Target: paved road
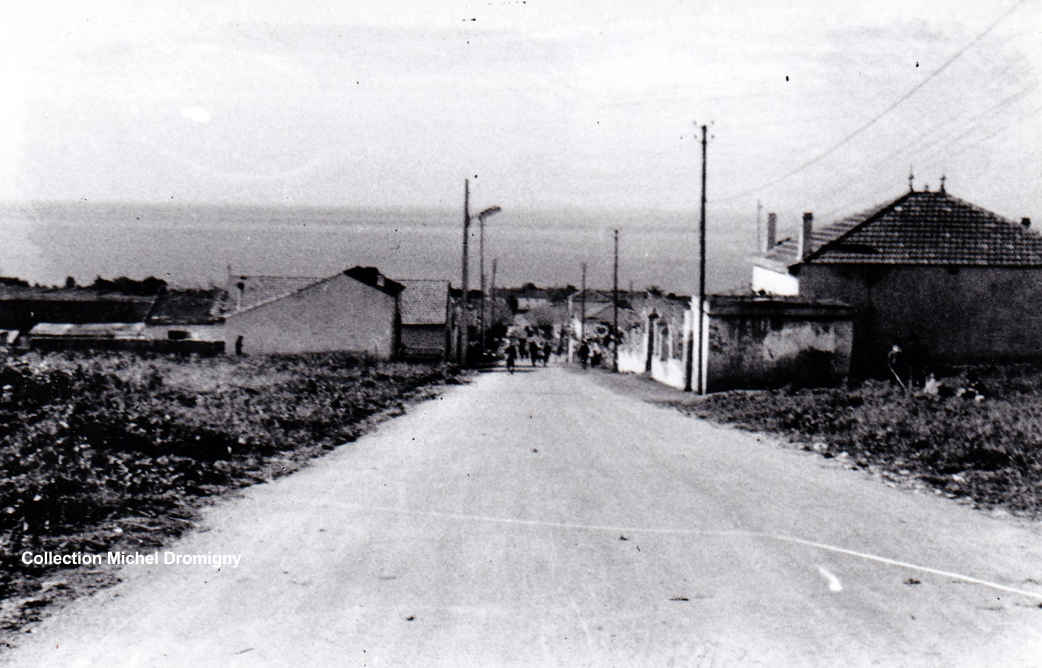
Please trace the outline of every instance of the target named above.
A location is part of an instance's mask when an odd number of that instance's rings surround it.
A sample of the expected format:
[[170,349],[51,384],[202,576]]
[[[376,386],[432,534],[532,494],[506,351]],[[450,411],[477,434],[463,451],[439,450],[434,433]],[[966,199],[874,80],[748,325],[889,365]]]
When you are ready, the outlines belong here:
[[127,566],[123,584],[76,603],[43,624],[7,661],[12,665],[351,665],[355,666],[506,665],[1037,665],[1042,659],[1042,532],[1036,527],[986,516],[946,500],[892,488],[807,453],[782,448],[613,393],[577,373],[554,368],[512,375],[493,372],[421,406],[294,475],[260,487],[208,511],[204,528],[173,546],[177,554],[241,554],[240,567]]

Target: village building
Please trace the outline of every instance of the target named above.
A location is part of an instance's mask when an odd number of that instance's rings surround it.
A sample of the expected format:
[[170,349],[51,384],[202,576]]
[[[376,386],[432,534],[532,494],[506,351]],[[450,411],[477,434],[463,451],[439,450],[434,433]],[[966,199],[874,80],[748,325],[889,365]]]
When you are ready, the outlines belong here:
[[690,337],[691,327],[691,302],[689,297],[646,295],[633,298],[633,310],[627,309],[625,320],[620,316],[620,332],[622,340],[631,342],[625,353],[620,356],[620,370],[627,371],[646,372],[653,378],[673,387],[684,389],[686,384],[687,364],[687,354],[686,345]]
[[131,349],[142,350],[148,348],[148,341],[144,335],[145,324],[141,322],[131,323],[58,323],[42,322],[33,326],[27,336],[29,344],[32,348],[42,350],[99,349]]
[[242,275],[229,277],[228,297],[223,309],[226,351],[258,354],[342,351],[368,355],[382,360],[397,357],[400,343],[400,310],[399,297],[405,286],[386,277],[375,268],[357,266],[326,278],[255,276]]
[[1031,229],[1028,217],[1015,222],[948,194],[943,186],[936,191],[914,189],[882,205],[815,230],[812,213],[805,214],[797,239],[776,240],[776,217],[769,215],[765,253],[754,262],[752,289],[763,294],[796,296],[805,301],[837,300],[855,309],[853,363],[856,374],[885,368],[888,351],[896,344],[908,353],[933,362],[958,362],[1039,358],[1042,353],[1042,311],[1036,307],[1042,290],[1042,238]]
[[42,347],[62,347],[61,341],[68,341],[71,347],[86,347],[94,339],[103,347],[113,347],[119,341],[141,337],[144,319],[152,307],[155,297],[106,292],[83,287],[55,288],[32,286],[5,281],[0,284],[0,328],[5,344],[31,343],[35,339]]
[[849,374],[852,333],[852,309],[841,303],[822,301],[809,302],[795,297],[744,295],[707,295],[700,312],[698,298],[688,300],[653,297],[634,302],[637,317],[629,319],[624,326],[620,317],[619,371],[642,373],[657,381],[678,389],[702,392],[773,387],[793,383],[807,385],[827,385],[842,381]]
[[168,290],[157,296],[145,320],[143,336],[153,342],[156,349],[185,352],[215,353],[224,351],[224,318],[220,314],[221,303],[226,300],[226,293],[218,289],[203,290]]
[[430,279],[397,279],[405,287],[400,296],[401,324],[401,355],[403,359],[418,360],[448,360],[452,353],[452,316],[450,300],[450,284],[448,280]]

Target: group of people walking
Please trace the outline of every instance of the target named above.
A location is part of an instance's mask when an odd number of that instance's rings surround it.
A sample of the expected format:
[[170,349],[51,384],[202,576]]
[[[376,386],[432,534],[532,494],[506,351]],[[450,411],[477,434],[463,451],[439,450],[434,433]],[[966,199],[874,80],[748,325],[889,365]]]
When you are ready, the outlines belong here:
[[518,357],[530,360],[531,366],[535,367],[541,362],[542,366],[546,367],[553,350],[551,342],[547,341],[540,341],[536,339],[528,340],[523,338],[517,341],[512,339],[508,341],[504,352],[508,371],[513,374]]
[[[508,339],[503,349],[507,369],[511,374],[515,370],[519,359],[529,361],[532,367],[542,366],[546,367],[552,355],[555,351],[552,341],[534,338],[530,339],[520,337]],[[604,352],[599,344],[591,343],[584,339],[579,344],[575,352],[577,359],[583,369],[600,366],[604,361]],[[557,350],[557,354],[563,354],[563,350]],[[562,339],[561,346],[565,345]]]

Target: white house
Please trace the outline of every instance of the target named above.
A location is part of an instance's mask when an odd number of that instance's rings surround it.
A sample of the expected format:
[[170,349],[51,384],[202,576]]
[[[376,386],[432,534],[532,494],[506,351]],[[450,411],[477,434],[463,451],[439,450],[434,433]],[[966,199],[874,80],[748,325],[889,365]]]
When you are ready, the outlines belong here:
[[400,340],[399,296],[405,286],[386,277],[373,267],[355,267],[330,277],[319,279],[287,277],[259,277],[235,276],[229,295],[229,311],[225,315],[225,346],[227,352],[257,353],[261,354],[345,351],[369,355],[383,360],[397,356]]

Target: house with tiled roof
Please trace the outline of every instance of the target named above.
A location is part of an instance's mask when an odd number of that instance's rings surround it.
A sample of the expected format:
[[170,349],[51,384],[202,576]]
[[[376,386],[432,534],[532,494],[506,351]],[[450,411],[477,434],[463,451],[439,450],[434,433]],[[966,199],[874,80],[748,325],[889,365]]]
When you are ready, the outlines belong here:
[[448,359],[451,351],[451,319],[449,293],[450,287],[449,281],[437,279],[397,279],[404,287],[400,297],[401,323],[401,356],[407,359],[420,359],[441,360]]
[[1042,289],[1042,237],[1030,228],[1030,218],[1015,222],[949,194],[943,187],[936,191],[913,189],[892,201],[816,229],[811,213],[805,214],[797,238],[775,241],[774,216],[768,218],[766,251],[753,263],[753,291],[777,295],[796,295],[805,300],[837,300],[856,308],[853,350],[855,370],[864,373],[885,363],[887,352],[894,343],[916,351],[935,362],[961,362],[1042,357],[1042,309],[1037,308]]
[[399,297],[406,286],[385,276],[377,268],[357,266],[324,278],[229,275],[229,297],[223,306],[226,351],[263,354],[343,351],[369,355],[383,360],[397,356],[400,340],[400,320]]

